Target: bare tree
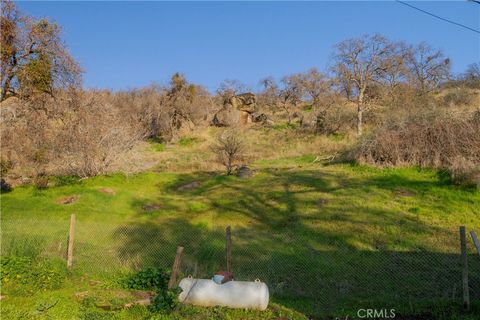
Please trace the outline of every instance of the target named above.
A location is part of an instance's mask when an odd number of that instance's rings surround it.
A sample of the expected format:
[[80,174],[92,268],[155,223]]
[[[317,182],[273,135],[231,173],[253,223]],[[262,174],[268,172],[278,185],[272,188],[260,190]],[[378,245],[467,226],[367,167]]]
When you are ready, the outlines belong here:
[[450,59],[446,58],[441,50],[435,50],[426,43],[422,42],[417,46],[411,46],[408,51],[406,58],[407,65],[409,69],[409,78],[412,85],[421,93],[428,93],[438,86],[441,82],[448,79],[450,75]]
[[383,69],[385,68],[385,61],[390,58],[393,47],[392,43],[384,37],[380,35],[367,36],[367,35],[360,38],[346,40],[336,45],[336,51],[334,57],[335,64],[334,70],[338,78],[343,82],[351,87],[352,91],[352,95],[357,105],[357,134],[361,135],[363,131],[363,115],[365,108],[365,103],[364,99],[367,88],[379,78]]
[[188,130],[206,121],[213,108],[213,103],[211,95],[203,87],[188,82],[184,76],[176,72],[171,78],[170,84],[166,86],[152,85],[148,87],[115,94],[114,104],[124,111],[131,121],[137,121],[142,123],[144,130],[144,136],[150,138],[158,138],[166,141],[170,141],[178,137],[183,129]]
[[480,63],[478,62],[476,63],[470,64],[467,68],[466,72],[465,73],[465,78],[470,78],[478,80],[480,79]]
[[281,81],[283,86],[283,88],[279,92],[279,106],[283,109],[287,116],[287,120],[288,124],[291,124],[293,117],[293,113],[296,108],[301,101],[303,93],[299,74],[293,74],[288,76],[283,77]]
[[215,143],[211,146],[211,150],[216,154],[217,161],[224,166],[225,166],[227,175],[230,175],[235,167],[238,166],[240,160],[245,150],[245,146],[240,136],[239,135],[238,131],[233,130],[229,131],[226,131],[216,137]]
[[238,80],[233,79],[227,79],[223,81],[222,81],[218,88],[216,92],[218,97],[220,97],[222,105],[229,102],[232,97],[239,94],[249,91],[248,87],[245,84]]
[[79,86],[81,69],[69,53],[64,43],[61,39],[61,30],[59,26],[45,19],[36,20],[30,17],[24,16],[18,11],[14,3],[8,0],[1,0],[2,9],[0,22],[2,31],[1,42],[1,61],[2,65],[1,78],[1,94],[0,101],[5,100],[8,96],[20,94],[28,97],[37,92],[53,95],[55,89],[61,89]]
[[409,53],[409,49],[403,42],[392,44],[392,50],[389,58],[383,60],[383,64],[379,70],[379,76],[376,80],[378,84],[384,87],[390,101],[394,103],[398,90],[405,89],[400,87],[406,82],[409,73],[406,62]]
[[298,75],[299,79],[299,83],[301,87],[302,92],[311,103],[314,108],[319,105],[322,96],[326,95],[329,92],[331,84],[326,75],[320,72],[315,68],[313,68],[306,72]]
[[480,86],[480,63],[476,63],[470,64],[467,68],[466,72],[462,75],[462,79],[466,82],[466,84],[472,87],[476,87],[479,88]]
[[170,130],[173,133],[184,124],[193,127],[192,106],[197,97],[198,88],[196,85],[189,83],[183,75],[179,73],[175,73],[171,78],[170,85],[167,94],[169,106]]
[[262,91],[258,95],[258,104],[261,106],[271,110],[272,114],[275,114],[277,107],[279,95],[279,89],[278,85],[273,77],[267,77],[259,81],[262,87]]

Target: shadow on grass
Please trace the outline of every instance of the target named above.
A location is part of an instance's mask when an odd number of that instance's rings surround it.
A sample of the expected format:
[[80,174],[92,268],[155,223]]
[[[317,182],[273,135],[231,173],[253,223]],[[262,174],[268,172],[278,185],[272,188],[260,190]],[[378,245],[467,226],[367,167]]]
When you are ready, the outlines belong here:
[[[277,299],[287,306],[309,315],[337,315],[341,312],[369,307],[383,308],[391,307],[405,313],[425,310],[445,302],[455,304],[461,301],[462,288],[460,256],[450,250],[434,250],[419,239],[426,238],[457,238],[456,229],[448,230],[423,223],[412,215],[388,207],[372,207],[368,202],[368,194],[375,188],[390,191],[406,188],[416,195],[438,186],[432,181],[411,180],[401,176],[353,178],[326,172],[310,171],[264,170],[255,179],[241,180],[234,177],[216,177],[203,173],[180,176],[177,182],[167,187],[160,186],[158,203],[174,190],[173,186],[192,181],[203,181],[200,188],[180,194],[181,200],[168,202],[168,210],[178,209],[178,214],[159,219],[140,219],[115,230],[114,236],[120,243],[118,254],[122,260],[135,261],[135,267],[162,266],[168,269],[172,265],[176,247],[180,245],[186,247],[181,276],[211,277],[215,271],[224,270],[224,221],[233,225],[233,273],[238,280],[252,280],[259,278],[268,284],[272,298]],[[207,223],[194,223],[195,213],[182,214],[184,203],[193,199],[204,202],[208,209],[220,222],[212,226]],[[471,299],[480,299],[480,258],[472,254],[469,258]],[[349,204],[349,191],[354,191],[366,197]],[[333,196],[332,202],[325,205],[318,198]],[[142,205],[136,201],[132,206],[139,209]],[[177,192],[171,196],[180,197]],[[404,249],[393,250],[397,246]]]

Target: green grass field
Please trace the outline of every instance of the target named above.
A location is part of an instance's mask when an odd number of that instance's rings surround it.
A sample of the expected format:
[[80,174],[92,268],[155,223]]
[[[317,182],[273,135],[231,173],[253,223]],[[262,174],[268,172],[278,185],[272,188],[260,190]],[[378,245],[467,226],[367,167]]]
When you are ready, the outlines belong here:
[[[64,273],[61,283],[53,288],[34,289],[14,279],[2,284],[2,315],[7,319],[184,319],[270,319],[282,316],[294,319],[312,317],[354,315],[355,310],[371,306],[393,307],[403,314],[429,311],[459,304],[461,295],[458,225],[480,231],[480,191],[453,186],[440,173],[413,168],[399,169],[381,169],[345,164],[326,165],[314,161],[315,155],[254,162],[254,178],[244,179],[210,172],[176,173],[149,172],[131,176],[120,175],[102,176],[81,181],[73,179],[57,179],[56,186],[41,191],[31,187],[21,187],[1,196],[2,220],[2,257],[27,256],[37,263],[49,261],[52,270],[61,270],[64,265],[70,214],[75,213],[77,218],[74,266],[71,271],[59,271],[51,276]],[[233,272],[238,280],[260,279],[269,285],[272,303],[267,312],[180,307],[170,315],[153,315],[144,307],[106,312],[90,306],[84,301],[107,300],[112,304],[132,299],[131,294],[115,288],[115,278],[130,271],[152,266],[170,268],[178,245],[186,247],[182,266],[182,276],[210,277],[216,271],[224,269],[224,227],[232,225],[233,251]],[[469,239],[472,300],[480,299],[480,258],[475,256]],[[200,182],[200,187],[179,192],[177,187],[194,181]],[[72,203],[62,204],[70,196]]]

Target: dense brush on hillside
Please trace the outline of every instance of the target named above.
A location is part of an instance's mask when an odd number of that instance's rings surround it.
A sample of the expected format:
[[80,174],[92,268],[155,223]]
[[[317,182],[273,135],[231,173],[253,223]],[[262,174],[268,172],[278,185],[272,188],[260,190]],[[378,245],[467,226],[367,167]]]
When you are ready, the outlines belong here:
[[415,166],[430,167],[449,170],[452,174],[453,178],[459,182],[471,182],[480,184],[480,111],[458,114],[451,112],[439,112],[439,110],[429,110],[427,111],[420,111],[403,118],[392,120],[372,130],[371,134],[363,138],[352,150],[350,154],[352,158],[359,162],[385,166]]

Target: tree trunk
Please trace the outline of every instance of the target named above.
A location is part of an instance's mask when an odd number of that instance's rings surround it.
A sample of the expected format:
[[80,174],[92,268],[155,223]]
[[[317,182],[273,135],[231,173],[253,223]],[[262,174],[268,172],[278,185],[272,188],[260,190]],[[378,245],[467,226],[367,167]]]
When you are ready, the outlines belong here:
[[358,97],[357,104],[357,136],[361,136],[363,132],[363,113],[364,109],[363,98],[363,91],[361,91]]
[[13,60],[7,64],[9,64],[8,71],[6,71],[6,78],[1,90],[0,102],[5,100],[9,91],[12,91],[11,84],[12,81],[15,75],[15,74],[14,70],[17,65],[17,61],[16,52],[13,52],[11,60]]
[[360,103],[358,103],[357,108],[357,136],[361,136],[363,132],[363,105]]

